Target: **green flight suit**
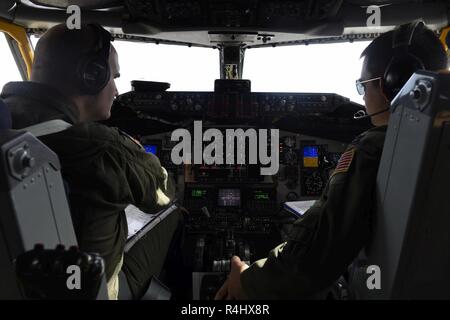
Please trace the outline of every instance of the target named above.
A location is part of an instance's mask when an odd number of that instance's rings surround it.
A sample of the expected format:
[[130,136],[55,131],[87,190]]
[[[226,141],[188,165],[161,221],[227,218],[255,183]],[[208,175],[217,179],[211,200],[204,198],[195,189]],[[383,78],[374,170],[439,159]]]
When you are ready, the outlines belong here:
[[158,275],[162,268],[172,237],[178,225],[180,217],[178,212],[170,215],[136,244],[129,252],[124,255],[124,248],[128,233],[126,217],[124,210],[130,203],[145,212],[151,213],[164,207],[158,204],[158,188],[171,199],[174,194],[174,185],[167,181],[158,158],[152,154],[148,154],[137,144],[118,130],[96,123],[77,123],[78,110],[52,88],[33,82],[15,82],[5,85],[1,96],[12,111],[13,128],[19,129],[52,119],[61,119],[73,125],[66,130],[40,137],[59,157],[62,167],[63,178],[68,183],[72,218],[80,249],[87,252],[97,252],[105,259],[106,275],[108,281],[117,274],[123,260],[123,269],[134,297],[139,297],[145,292],[152,275]]
[[294,222],[292,231],[289,235],[288,241],[274,248],[266,259],[258,260],[241,274],[241,284],[246,296],[251,299],[305,299],[313,297],[330,286],[343,274],[362,248],[366,245],[370,235],[371,217],[375,209],[375,195],[376,179],[387,127],[383,126],[371,129],[357,137],[348,147],[346,151],[342,156],[336,169],[329,180],[321,196],[305,214]]

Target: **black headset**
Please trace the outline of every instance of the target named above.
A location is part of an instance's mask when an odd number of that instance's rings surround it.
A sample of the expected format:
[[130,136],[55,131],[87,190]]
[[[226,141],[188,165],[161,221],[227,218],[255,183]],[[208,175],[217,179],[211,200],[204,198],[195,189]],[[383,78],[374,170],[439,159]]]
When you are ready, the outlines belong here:
[[96,34],[96,43],[93,49],[78,62],[77,69],[77,76],[79,84],[79,87],[82,93],[92,95],[98,94],[107,84],[110,78],[110,73],[109,58],[111,43],[110,43],[113,39],[110,33],[98,24],[88,24],[87,27],[93,28]]
[[425,67],[421,59],[413,54],[409,51],[414,34],[419,29],[423,29],[425,25],[422,20],[417,20],[415,21],[398,27],[394,32],[392,42],[393,55],[385,70],[383,78],[383,91],[387,98],[391,101],[415,71],[425,69]]
[[[413,73],[418,70],[425,69],[425,67],[421,59],[416,56],[409,51],[415,32],[419,29],[423,29],[425,25],[423,21],[419,19],[408,24],[405,24],[400,26],[394,30],[392,42],[393,55],[384,72],[382,84],[382,89],[384,94],[389,101],[392,101]],[[388,111],[390,107],[371,114],[367,114],[364,110],[360,110],[354,114],[353,118],[357,120],[368,118]]]

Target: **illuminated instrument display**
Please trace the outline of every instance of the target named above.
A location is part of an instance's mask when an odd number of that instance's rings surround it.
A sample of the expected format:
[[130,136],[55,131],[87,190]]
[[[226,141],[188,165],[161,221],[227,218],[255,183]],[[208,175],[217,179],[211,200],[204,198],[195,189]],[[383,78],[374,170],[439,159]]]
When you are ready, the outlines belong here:
[[260,190],[254,190],[253,193],[253,199],[256,200],[270,200],[271,197],[270,196],[269,192]]
[[240,189],[219,189],[218,192],[218,206],[225,207],[239,207],[241,203],[241,193]]
[[319,163],[318,146],[307,146],[303,147],[303,167],[308,168],[317,168],[319,167]]
[[157,154],[157,149],[158,149],[156,145],[146,144],[142,146],[144,147],[144,148],[147,153],[151,153],[155,155]]
[[206,189],[193,189],[192,188],[191,193],[192,198],[206,198],[208,194],[208,190]]

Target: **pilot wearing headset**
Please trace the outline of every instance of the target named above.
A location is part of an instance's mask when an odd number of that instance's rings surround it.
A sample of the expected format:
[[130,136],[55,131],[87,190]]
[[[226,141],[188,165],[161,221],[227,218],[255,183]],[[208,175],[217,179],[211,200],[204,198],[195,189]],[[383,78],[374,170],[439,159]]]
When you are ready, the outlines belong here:
[[7,83],[4,87],[1,96],[11,110],[14,128],[28,130],[36,135],[59,156],[64,180],[68,183],[72,218],[80,249],[86,252],[97,252],[104,258],[109,299],[116,299],[120,291],[118,272],[123,271],[134,299],[140,298],[145,292],[153,276],[158,276],[161,270],[173,236],[180,220],[178,212],[167,217],[133,246],[128,252],[124,253],[124,246],[127,239],[127,222],[124,210],[130,203],[146,212],[152,212],[168,204],[173,193],[173,185],[168,184],[167,173],[161,166],[157,157],[146,153],[141,147],[120,131],[95,122],[109,118],[113,100],[118,94],[114,79],[119,77],[118,55],[111,43],[111,34],[96,24],[83,25],[80,30],[70,30],[62,24],[52,28],[43,35],[36,46],[31,81]]
[[295,223],[287,241],[274,248],[265,259],[261,259],[248,266],[237,257],[232,258],[230,275],[216,295],[216,299],[290,299],[323,298],[328,288],[342,275],[370,239],[371,219],[375,206],[374,202],[376,179],[390,114],[389,109],[390,103],[412,74],[417,70],[422,69],[434,71],[447,68],[447,58],[443,46],[435,34],[419,20],[409,24],[401,26],[376,38],[363,52],[361,56],[364,60],[360,79],[356,82],[357,90],[364,98],[367,114],[356,113],[355,119],[370,117],[372,123],[375,127],[358,136],[348,147],[342,155],[319,200],[300,218]]

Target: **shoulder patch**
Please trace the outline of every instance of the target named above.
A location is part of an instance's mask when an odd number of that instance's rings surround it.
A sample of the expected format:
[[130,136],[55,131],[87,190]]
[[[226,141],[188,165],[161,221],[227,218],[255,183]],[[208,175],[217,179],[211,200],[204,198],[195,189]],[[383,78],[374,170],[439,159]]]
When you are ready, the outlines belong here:
[[339,173],[347,172],[349,169],[351,164],[354,157],[355,149],[353,148],[349,150],[342,154],[334,171],[332,175]]

